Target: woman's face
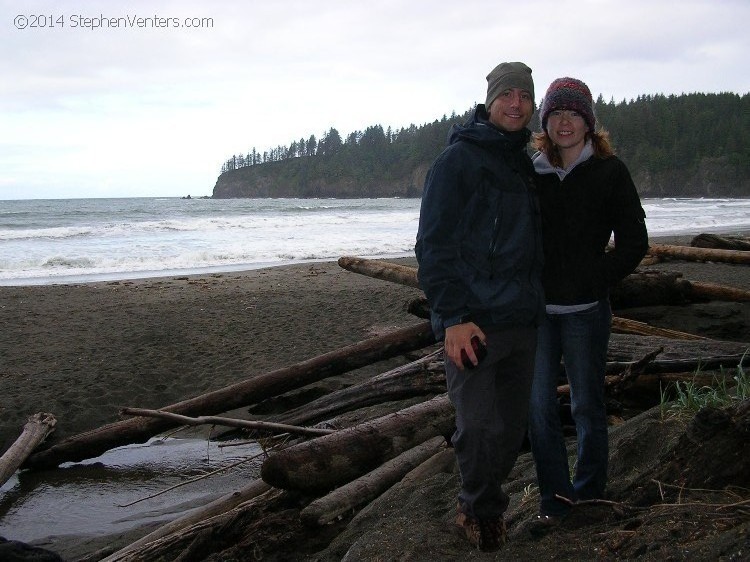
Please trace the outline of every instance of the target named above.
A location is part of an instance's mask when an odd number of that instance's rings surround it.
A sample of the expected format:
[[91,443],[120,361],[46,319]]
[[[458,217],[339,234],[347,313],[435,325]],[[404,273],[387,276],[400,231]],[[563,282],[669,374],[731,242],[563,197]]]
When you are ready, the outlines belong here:
[[547,121],[547,133],[551,141],[561,150],[567,150],[580,147],[581,149],[584,144],[588,127],[582,115],[576,111],[570,110],[553,110],[549,115]]

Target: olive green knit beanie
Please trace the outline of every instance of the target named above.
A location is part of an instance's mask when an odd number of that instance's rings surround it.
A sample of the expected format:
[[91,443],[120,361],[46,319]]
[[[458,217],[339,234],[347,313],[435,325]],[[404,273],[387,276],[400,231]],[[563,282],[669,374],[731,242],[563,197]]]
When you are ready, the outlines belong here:
[[493,100],[503,91],[510,88],[519,88],[528,91],[534,100],[534,85],[532,77],[532,70],[528,66],[521,62],[504,62],[496,66],[487,76],[488,87],[485,105],[488,109]]

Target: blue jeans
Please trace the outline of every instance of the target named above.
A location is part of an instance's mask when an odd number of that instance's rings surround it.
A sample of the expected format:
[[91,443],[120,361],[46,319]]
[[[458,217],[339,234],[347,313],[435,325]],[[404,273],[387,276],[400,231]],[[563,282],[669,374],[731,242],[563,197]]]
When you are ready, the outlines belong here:
[[527,432],[527,420],[533,374],[533,364],[536,346],[536,328],[520,328],[510,330],[486,330],[488,356],[474,369],[461,371],[448,359],[445,363],[448,395],[456,411],[456,429],[452,438],[461,477],[461,487],[458,498],[461,509],[467,514],[482,519],[503,516],[510,499],[501,487],[514,465]]
[[[540,512],[546,515],[564,515],[570,510],[570,505],[555,499],[556,494],[573,501],[602,498],[606,486],[608,462],[608,439],[604,384],[607,351],[610,333],[612,313],[608,300],[604,299],[588,310],[567,314],[548,314],[539,329],[529,419],[529,435],[536,467],[541,499]],[[572,417],[575,423],[577,438],[577,460],[575,474],[571,482],[567,452],[563,435],[556,390],[561,372],[561,358],[570,387]]]

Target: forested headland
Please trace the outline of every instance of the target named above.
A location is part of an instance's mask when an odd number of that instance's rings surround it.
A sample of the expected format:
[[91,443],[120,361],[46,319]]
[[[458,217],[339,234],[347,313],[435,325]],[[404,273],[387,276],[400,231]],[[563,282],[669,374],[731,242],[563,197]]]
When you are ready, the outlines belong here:
[[[598,123],[609,131],[616,153],[628,165],[641,197],[750,197],[750,94],[741,95],[730,93],[711,94],[693,93],[680,95],[644,95],[629,101],[605,102],[601,96],[594,102]],[[225,162],[213,191],[213,198],[312,197],[354,198],[387,197],[420,197],[426,172],[434,159],[445,146],[450,128],[455,123],[463,123],[470,114],[470,109],[461,115],[453,114],[420,126],[413,125],[396,130],[375,125],[348,134],[345,138],[333,127],[319,139],[313,136],[260,152],[254,148],[246,154],[233,155]],[[535,131],[539,130],[539,119],[536,113],[530,126]]]

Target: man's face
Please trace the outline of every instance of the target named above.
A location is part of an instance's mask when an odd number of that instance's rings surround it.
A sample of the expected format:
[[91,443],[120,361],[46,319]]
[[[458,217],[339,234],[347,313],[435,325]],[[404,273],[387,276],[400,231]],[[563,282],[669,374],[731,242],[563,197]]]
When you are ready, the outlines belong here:
[[502,91],[491,104],[489,111],[489,121],[499,128],[510,132],[522,130],[529,123],[532,117],[534,108],[534,102],[529,91],[516,88],[512,88]]

